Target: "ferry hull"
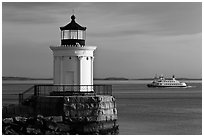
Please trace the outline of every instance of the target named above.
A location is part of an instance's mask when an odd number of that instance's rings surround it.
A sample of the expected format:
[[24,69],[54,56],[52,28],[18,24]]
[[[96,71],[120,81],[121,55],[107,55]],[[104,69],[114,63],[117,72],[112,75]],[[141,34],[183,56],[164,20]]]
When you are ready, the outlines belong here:
[[168,87],[187,87],[187,85],[179,85],[173,86],[161,85],[157,85],[147,84],[147,87],[159,87],[163,88]]

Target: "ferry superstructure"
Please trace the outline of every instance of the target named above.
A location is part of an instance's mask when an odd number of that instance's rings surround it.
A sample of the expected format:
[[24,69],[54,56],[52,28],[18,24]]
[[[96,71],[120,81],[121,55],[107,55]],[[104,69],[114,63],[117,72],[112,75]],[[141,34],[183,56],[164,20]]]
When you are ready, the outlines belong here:
[[187,87],[187,84],[183,82],[181,82],[175,79],[175,78],[174,74],[172,78],[173,79],[167,80],[161,75],[161,77],[160,75],[158,79],[156,75],[154,79],[152,82],[152,83],[146,85],[149,87]]

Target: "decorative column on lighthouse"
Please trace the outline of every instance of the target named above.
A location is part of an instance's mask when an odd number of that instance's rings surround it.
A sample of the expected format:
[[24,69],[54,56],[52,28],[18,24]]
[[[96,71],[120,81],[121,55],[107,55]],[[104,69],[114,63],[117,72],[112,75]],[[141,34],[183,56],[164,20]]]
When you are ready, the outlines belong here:
[[61,27],[60,26],[61,34],[61,45],[56,47],[50,46],[52,47],[50,47],[53,52],[54,59],[54,84],[57,85],[93,85],[93,62],[94,58],[93,53],[96,48],[95,46],[85,46],[86,28],[81,26],[75,22],[75,17],[73,14],[71,17],[71,22],[65,26]]

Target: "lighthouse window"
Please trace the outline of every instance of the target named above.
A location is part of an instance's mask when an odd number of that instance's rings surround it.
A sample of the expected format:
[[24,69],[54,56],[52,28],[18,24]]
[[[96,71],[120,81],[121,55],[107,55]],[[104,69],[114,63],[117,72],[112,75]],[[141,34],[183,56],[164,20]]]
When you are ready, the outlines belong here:
[[71,57],[68,58],[71,59]]
[[63,31],[62,32],[62,39],[68,39],[69,37],[69,32],[65,30]]
[[71,39],[77,39],[77,30],[71,30]]
[[83,31],[78,30],[78,39],[83,39]]
[[86,59],[88,60],[88,56]]

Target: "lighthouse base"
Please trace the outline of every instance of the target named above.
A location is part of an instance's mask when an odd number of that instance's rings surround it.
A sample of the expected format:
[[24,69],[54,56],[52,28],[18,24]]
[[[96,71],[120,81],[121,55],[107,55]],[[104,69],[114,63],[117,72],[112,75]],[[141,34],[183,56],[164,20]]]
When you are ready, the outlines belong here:
[[[109,95],[96,95],[94,96],[38,96],[32,103],[33,113],[35,116],[32,115],[31,117],[35,117],[38,115],[42,115],[45,119],[48,117],[56,117],[54,118],[60,117],[60,118],[59,122],[67,126],[62,126],[64,127],[68,127],[65,129],[67,134],[79,134],[83,135],[90,134],[119,134],[119,130],[117,122],[117,114],[116,101],[114,97]],[[22,114],[18,114],[19,117]]]
[[59,116],[57,115],[63,116],[63,122],[67,123],[70,127],[70,132],[73,134],[110,134],[108,133],[117,134],[118,132],[117,115],[116,102],[114,97],[112,96],[106,95],[97,95],[95,96],[54,96],[38,97],[36,103],[36,112],[44,116]]

